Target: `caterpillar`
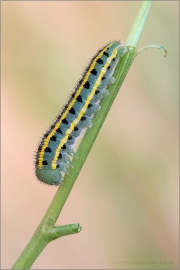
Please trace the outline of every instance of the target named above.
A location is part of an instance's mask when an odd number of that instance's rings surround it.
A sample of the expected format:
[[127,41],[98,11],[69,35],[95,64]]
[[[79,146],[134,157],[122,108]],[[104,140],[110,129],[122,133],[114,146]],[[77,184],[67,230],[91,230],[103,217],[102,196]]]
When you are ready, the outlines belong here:
[[127,47],[117,41],[108,44],[96,53],[85,70],[82,77],[77,84],[67,103],[57,117],[55,121],[44,135],[39,145],[36,155],[36,160],[35,169],[37,178],[41,181],[47,184],[56,186],[60,184],[68,170],[73,158],[76,156],[74,149],[74,144],[76,140],[80,135],[84,129],[91,128],[92,124],[92,119],[95,113],[101,109],[100,102],[102,98],[106,97],[109,93],[107,89],[108,85],[114,82],[113,74],[117,64],[122,57],[127,51]]

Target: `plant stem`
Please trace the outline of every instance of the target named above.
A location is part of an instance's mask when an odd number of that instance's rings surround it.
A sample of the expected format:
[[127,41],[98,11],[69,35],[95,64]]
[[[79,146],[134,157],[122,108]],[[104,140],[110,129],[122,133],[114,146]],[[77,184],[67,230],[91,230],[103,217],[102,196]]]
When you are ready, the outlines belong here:
[[78,159],[74,158],[72,162],[72,167],[70,168],[69,175],[66,175],[63,182],[58,189],[46,213],[41,222],[30,241],[20,256],[17,260],[12,267],[12,269],[27,269],[31,266],[42,251],[49,242],[62,236],[79,232],[81,228],[79,224],[75,224],[62,226],[58,226],[54,227],[56,221],[64,205],[79,173],[87,157],[96,138],[105,119],[120,88],[135,57],[136,53],[136,47],[138,43],[147,18],[153,1],[144,1],[141,6],[140,10],[133,26],[130,34],[127,40],[126,45],[131,47],[122,59],[122,61],[119,61],[114,74],[115,80],[115,84],[108,86],[109,93],[109,97],[102,100],[100,112],[96,113],[93,119],[93,127],[87,130],[77,151],[77,155]]
[[138,14],[136,18],[130,33],[126,42],[127,47],[128,46],[137,47],[138,44],[144,27],[150,11],[152,5],[152,1],[143,1]]

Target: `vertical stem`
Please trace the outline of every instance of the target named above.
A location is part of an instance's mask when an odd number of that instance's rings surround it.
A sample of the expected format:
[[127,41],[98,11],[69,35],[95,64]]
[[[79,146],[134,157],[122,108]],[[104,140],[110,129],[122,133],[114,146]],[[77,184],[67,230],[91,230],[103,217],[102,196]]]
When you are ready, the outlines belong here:
[[[56,233],[57,229],[53,230],[54,225],[65,203],[77,177],[84,163],[95,140],[105,119],[108,112],[118,92],[133,61],[136,54],[136,47],[138,43],[152,4],[152,1],[144,1],[141,6],[140,10],[134,24],[127,40],[126,45],[135,48],[129,48],[128,52],[118,64],[116,70],[114,74],[115,79],[115,83],[109,87],[109,94],[108,98],[102,101],[102,108],[100,112],[96,114],[93,120],[93,128],[89,129],[86,133],[78,149],[77,154],[80,158],[73,160],[72,165],[75,167],[70,170],[70,174],[66,176],[62,185],[58,189],[43,219],[39,225],[33,236],[22,253],[14,264],[12,269],[29,269],[41,252],[50,241],[52,241],[52,233],[55,231],[56,235],[60,235],[60,233]],[[79,230],[77,224],[76,229],[77,233]],[[45,233],[43,229],[45,225],[46,229]],[[71,231],[71,233],[74,233],[73,227]],[[62,228],[63,231],[63,225]]]
[[152,5],[152,1],[151,0],[149,1],[143,1],[141,7],[137,16],[134,22],[133,26],[126,42],[126,46],[138,47],[137,46],[140,38],[145,24],[147,19]]

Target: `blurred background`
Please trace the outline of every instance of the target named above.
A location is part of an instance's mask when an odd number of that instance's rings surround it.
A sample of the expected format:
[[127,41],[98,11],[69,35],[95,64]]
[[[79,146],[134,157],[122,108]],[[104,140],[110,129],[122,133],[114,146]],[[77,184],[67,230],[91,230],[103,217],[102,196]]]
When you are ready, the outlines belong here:
[[[81,223],[82,231],[78,234],[61,238],[49,244],[33,265],[31,269],[100,269],[177,269],[178,265],[178,163],[179,129],[178,125],[179,73],[179,33],[178,29],[179,9],[179,1],[155,1],[153,5],[138,48],[152,43],[164,45],[168,51],[167,58],[163,57],[163,51],[152,49],[145,50],[136,58],[129,72],[80,174],[56,224]],[[1,49],[2,73],[2,191],[1,197],[2,207],[2,268],[10,268],[30,239],[58,188],[42,184],[36,179],[34,171],[34,156],[41,136],[53,121],[65,103],[92,56],[105,44],[114,40],[126,41],[134,20],[141,5],[141,1],[13,1],[3,1],[1,5],[2,37]]]

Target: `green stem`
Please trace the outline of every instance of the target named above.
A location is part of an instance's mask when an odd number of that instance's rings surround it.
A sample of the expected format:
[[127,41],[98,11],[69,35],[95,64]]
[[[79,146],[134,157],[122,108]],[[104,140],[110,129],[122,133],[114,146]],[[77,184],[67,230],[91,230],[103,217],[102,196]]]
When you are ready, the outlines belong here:
[[88,155],[95,140],[106,117],[119,90],[119,89],[123,82],[135,57],[136,53],[136,47],[138,43],[147,18],[153,1],[144,1],[141,7],[130,34],[127,40],[126,45],[131,47],[122,59],[118,64],[114,74],[115,79],[115,83],[108,88],[109,92],[109,96],[102,101],[101,106],[101,110],[97,113],[93,119],[93,127],[87,130],[77,151],[77,155],[78,159],[74,158],[72,162],[72,166],[69,172],[69,175],[66,175],[63,182],[58,189],[46,213],[41,222],[30,241],[20,256],[17,260],[12,267],[12,269],[29,269],[36,259],[49,242],[62,236],[77,233],[81,230],[80,224],[75,224],[62,226],[58,226],[54,227],[56,221],[64,205],[79,173]]
[[132,28],[127,40],[126,43],[127,46],[137,47],[138,44],[144,27],[150,11],[152,5],[152,1],[143,1],[138,14]]

